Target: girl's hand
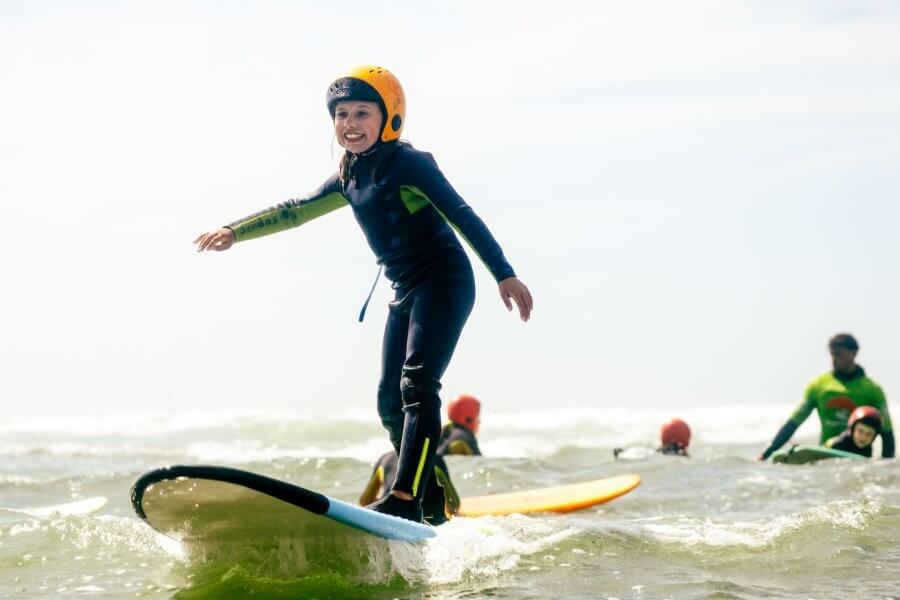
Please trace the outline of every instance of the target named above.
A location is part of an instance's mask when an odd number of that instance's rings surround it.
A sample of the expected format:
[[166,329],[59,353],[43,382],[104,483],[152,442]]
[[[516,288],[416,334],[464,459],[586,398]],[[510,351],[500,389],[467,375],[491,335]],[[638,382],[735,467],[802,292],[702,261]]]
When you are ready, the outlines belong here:
[[199,252],[212,250],[219,251],[223,251],[229,249],[235,242],[235,236],[233,231],[228,228],[222,228],[216,231],[205,233],[197,237],[193,243],[198,244],[197,251]]
[[512,310],[513,306],[511,301],[514,301],[518,308],[520,316],[523,322],[528,322],[533,306],[533,300],[529,290],[525,284],[515,277],[510,277],[499,282],[499,291],[501,298],[508,310]]

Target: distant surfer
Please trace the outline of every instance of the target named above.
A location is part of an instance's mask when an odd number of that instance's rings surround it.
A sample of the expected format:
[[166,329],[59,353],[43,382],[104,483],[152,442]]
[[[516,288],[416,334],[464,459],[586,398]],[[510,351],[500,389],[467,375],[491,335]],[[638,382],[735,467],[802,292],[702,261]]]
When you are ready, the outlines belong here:
[[437,451],[439,455],[457,455],[480,456],[481,454],[476,437],[480,424],[480,403],[478,399],[468,394],[462,394],[455,397],[448,405],[448,413],[449,423],[443,427]]
[[831,338],[828,345],[832,360],[833,370],[814,379],[807,387],[803,401],[778,432],[769,446],[757,459],[766,460],[787,442],[802,423],[816,410],[821,424],[820,445],[846,431],[851,413],[859,407],[871,406],[879,412],[881,420],[882,456],[886,458],[894,457],[895,443],[884,393],[879,385],[866,375],[864,369],[855,362],[859,347],[857,340],[851,334],[841,333]]
[[[429,479],[422,503],[423,517],[425,522],[437,526],[447,521],[450,517],[458,512],[460,501],[459,496],[451,480],[449,470],[442,457],[439,455],[434,458],[433,477]],[[365,506],[382,499],[389,495],[397,474],[398,454],[393,450],[382,455],[375,464],[369,480],[359,500],[360,504]]]
[[691,435],[691,430],[687,423],[681,419],[677,418],[672,418],[664,423],[660,429],[660,440],[661,444],[657,451],[663,454],[668,455],[689,456],[687,450],[690,443]]
[[[518,278],[489,229],[444,177],[431,154],[419,150],[399,139],[404,125],[406,102],[399,80],[385,68],[364,65],[336,79],[327,89],[326,102],[338,143],[345,148],[338,171],[317,190],[302,199],[293,199],[197,237],[198,251],[229,249],[233,244],[293,228],[349,204],[378,262],[395,291],[383,336],[382,373],[378,389],[378,412],[399,457],[396,479],[389,494],[370,506],[373,510],[422,522],[422,498],[432,474],[441,429],[439,389],[441,380],[474,303],[475,289],[472,267],[452,227],[457,228],[497,280],[499,295],[509,311],[516,304],[521,320],[528,321],[534,304],[528,288]],[[340,382],[335,382],[335,401],[341,401]]]
[[[660,445],[655,451],[665,455],[671,455],[689,457],[688,450],[691,437],[691,431],[689,425],[683,420],[679,418],[672,418],[662,424],[660,428]],[[627,450],[624,448],[613,448],[614,458],[618,458]],[[648,453],[651,448],[645,448]]]
[[877,436],[882,432],[883,424],[881,413],[872,406],[863,406],[854,410],[849,417],[847,429],[840,434],[827,440],[824,445],[829,448],[857,454],[868,457],[872,457],[872,444]]

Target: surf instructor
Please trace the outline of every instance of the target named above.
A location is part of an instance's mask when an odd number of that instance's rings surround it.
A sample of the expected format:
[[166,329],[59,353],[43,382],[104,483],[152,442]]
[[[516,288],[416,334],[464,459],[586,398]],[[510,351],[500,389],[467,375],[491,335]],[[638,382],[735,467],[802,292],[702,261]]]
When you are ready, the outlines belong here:
[[[335,139],[345,150],[338,170],[310,195],[274,206],[197,237],[198,251],[225,251],[234,244],[292,228],[349,205],[371,248],[396,294],[390,305],[383,339],[381,376],[377,397],[378,412],[399,457],[396,479],[388,495],[369,506],[373,510],[419,522],[423,521],[422,502],[431,475],[441,430],[441,381],[474,303],[475,289],[472,267],[452,228],[458,229],[497,281],[500,298],[510,311],[515,303],[522,321],[528,321],[534,304],[528,288],[519,280],[487,226],[447,181],[431,154],[419,150],[399,139],[405,122],[406,97],[398,80],[389,70],[371,64],[350,70],[333,81],[326,91],[326,106],[333,123]],[[339,390],[334,401],[342,401]]]
[[894,457],[895,443],[884,393],[879,385],[869,378],[863,368],[855,362],[859,347],[857,340],[849,333],[840,333],[830,339],[828,345],[832,360],[833,370],[814,379],[806,389],[804,400],[778,432],[769,447],[757,458],[764,461],[785,444],[815,409],[818,414],[821,425],[820,444],[824,444],[830,439],[842,433],[847,428],[849,416],[857,407],[866,406],[873,407],[879,411],[882,419],[882,455],[885,459]]

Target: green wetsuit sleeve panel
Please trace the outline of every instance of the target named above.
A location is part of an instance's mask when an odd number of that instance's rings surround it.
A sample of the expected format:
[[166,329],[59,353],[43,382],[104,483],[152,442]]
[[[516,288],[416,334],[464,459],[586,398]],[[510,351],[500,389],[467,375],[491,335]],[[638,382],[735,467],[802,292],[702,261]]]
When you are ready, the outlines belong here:
[[812,381],[807,388],[804,395],[804,399],[791,415],[789,420],[798,426],[802,425],[817,407],[817,390],[816,381]]
[[[502,249],[483,221],[455,190],[440,170],[431,154],[424,152],[416,152],[409,155],[410,164],[408,169],[409,185],[401,186],[401,196],[404,202],[411,211],[415,210],[416,199],[409,197],[410,193],[420,196],[432,204],[443,217],[451,224],[478,256],[492,274],[497,282],[515,276],[515,272],[504,256]],[[404,198],[404,187],[407,194]]]
[[348,201],[342,193],[338,176],[334,175],[317,190],[306,197],[299,199],[293,199],[256,213],[227,225],[234,233],[237,242],[253,239],[299,226],[344,206],[348,205]]
[[812,381],[807,387],[804,395],[804,399],[791,415],[787,422],[782,426],[771,443],[763,452],[763,458],[768,459],[772,454],[783,446],[817,407],[816,396],[816,381]]

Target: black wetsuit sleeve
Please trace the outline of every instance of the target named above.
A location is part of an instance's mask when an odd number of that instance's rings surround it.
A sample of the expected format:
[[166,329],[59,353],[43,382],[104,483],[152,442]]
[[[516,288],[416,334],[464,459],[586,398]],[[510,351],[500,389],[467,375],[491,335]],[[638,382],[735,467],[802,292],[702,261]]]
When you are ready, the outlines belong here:
[[778,432],[770,445],[763,453],[763,457],[767,459],[787,442],[800,426],[789,419]]
[[317,190],[303,198],[290,200],[253,214],[227,225],[234,233],[236,242],[248,240],[296,227],[348,204],[346,197],[342,194],[339,178],[335,175],[330,178]]
[[409,157],[404,178],[417,188],[460,234],[485,264],[497,282],[515,276],[515,272],[506,259],[500,246],[483,221],[455,190],[440,170],[431,154],[423,152],[413,152]]
[[469,445],[472,451],[472,455],[477,456],[481,456],[482,454],[478,445],[477,438],[473,435],[469,435],[468,438]]
[[895,454],[895,439],[892,430],[882,431],[882,458],[894,458]]

